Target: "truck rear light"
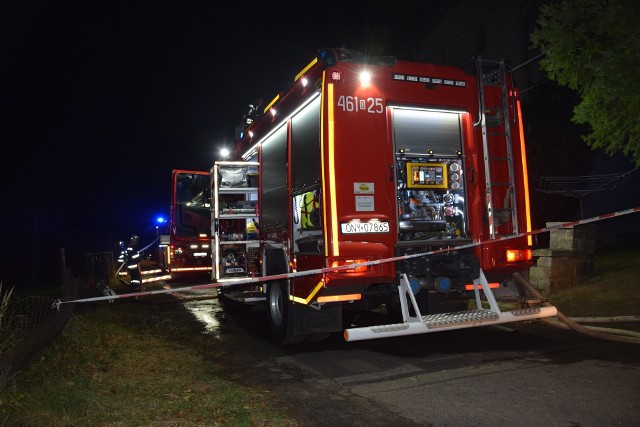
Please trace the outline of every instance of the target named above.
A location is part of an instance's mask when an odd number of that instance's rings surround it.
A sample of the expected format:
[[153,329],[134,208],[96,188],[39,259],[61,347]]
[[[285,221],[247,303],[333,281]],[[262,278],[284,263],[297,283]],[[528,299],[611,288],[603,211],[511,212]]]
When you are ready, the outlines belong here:
[[514,250],[516,249],[508,249],[506,252],[506,258],[508,263],[523,261],[528,261],[532,260],[532,250],[530,249]]
[[344,267],[337,271],[341,272],[354,273],[358,273],[367,271],[370,267],[366,265],[356,265],[347,269],[346,265],[347,266],[354,264],[362,264],[367,262],[367,259],[347,258],[335,259],[335,258],[329,261],[329,267],[333,268],[338,267]]
[[[488,284],[490,289],[494,289],[499,288],[500,284],[496,282],[493,282]],[[465,290],[468,291],[473,291],[474,289],[474,285],[472,284],[466,284],[465,286]],[[480,283],[478,286],[478,289],[482,289],[482,285]]]

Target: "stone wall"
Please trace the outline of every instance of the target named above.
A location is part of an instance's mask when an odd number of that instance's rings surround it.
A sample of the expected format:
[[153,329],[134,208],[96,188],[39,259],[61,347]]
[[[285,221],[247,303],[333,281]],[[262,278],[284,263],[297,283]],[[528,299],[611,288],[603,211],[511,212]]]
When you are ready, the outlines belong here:
[[[596,248],[596,238],[597,226],[589,224],[584,224],[570,227],[553,229],[550,232],[550,241],[549,248],[534,250],[533,254],[537,264],[529,269],[529,280],[531,284],[540,290],[543,295],[547,296],[560,290],[572,287],[594,272],[594,256]],[[546,225],[548,229],[557,226],[562,223],[550,222]]]

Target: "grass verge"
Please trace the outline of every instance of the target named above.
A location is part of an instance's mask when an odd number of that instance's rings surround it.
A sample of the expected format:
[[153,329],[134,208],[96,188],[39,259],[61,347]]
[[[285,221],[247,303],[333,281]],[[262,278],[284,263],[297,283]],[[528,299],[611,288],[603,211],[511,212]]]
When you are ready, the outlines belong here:
[[640,315],[640,246],[613,247],[600,249],[595,255],[594,266],[594,274],[580,283],[570,288],[555,292],[550,296],[549,301],[559,309],[564,315],[572,317],[603,317]]
[[181,335],[185,336],[185,325],[172,326],[155,313],[145,304],[120,300],[113,304],[104,304],[77,311],[66,329],[31,365],[10,382],[0,395],[0,425],[43,426],[194,426],[198,425],[271,426],[297,426],[269,397],[267,390],[251,389],[222,379],[215,358],[215,350],[210,342],[180,339]]

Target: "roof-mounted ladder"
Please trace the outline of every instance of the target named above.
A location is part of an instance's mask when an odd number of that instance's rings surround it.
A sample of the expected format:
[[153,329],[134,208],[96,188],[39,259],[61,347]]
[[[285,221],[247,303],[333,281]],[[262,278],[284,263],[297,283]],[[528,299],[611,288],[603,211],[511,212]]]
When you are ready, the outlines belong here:
[[[507,68],[504,61],[487,60],[477,56],[476,63],[479,97],[479,121],[477,125],[481,126],[483,145],[485,177],[485,198],[487,217],[491,239],[505,236],[518,234],[518,227],[515,191],[513,155],[511,132],[511,117],[517,116],[510,114],[509,100],[510,92],[507,77]],[[496,103],[496,97],[489,97],[487,93],[488,87],[500,87],[500,95]]]

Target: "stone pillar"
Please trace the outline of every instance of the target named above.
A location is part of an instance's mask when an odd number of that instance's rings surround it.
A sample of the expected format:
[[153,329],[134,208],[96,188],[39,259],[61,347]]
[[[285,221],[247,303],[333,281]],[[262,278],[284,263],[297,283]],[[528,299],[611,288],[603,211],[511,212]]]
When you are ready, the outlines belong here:
[[[584,224],[575,226],[550,230],[550,248],[534,250],[533,255],[537,258],[536,265],[531,267],[529,271],[529,280],[531,284],[540,290],[543,295],[548,296],[554,292],[571,287],[593,274],[594,268],[594,257],[596,246],[596,238],[597,226],[590,224]],[[562,223],[554,222],[548,222],[547,228],[556,226]]]

